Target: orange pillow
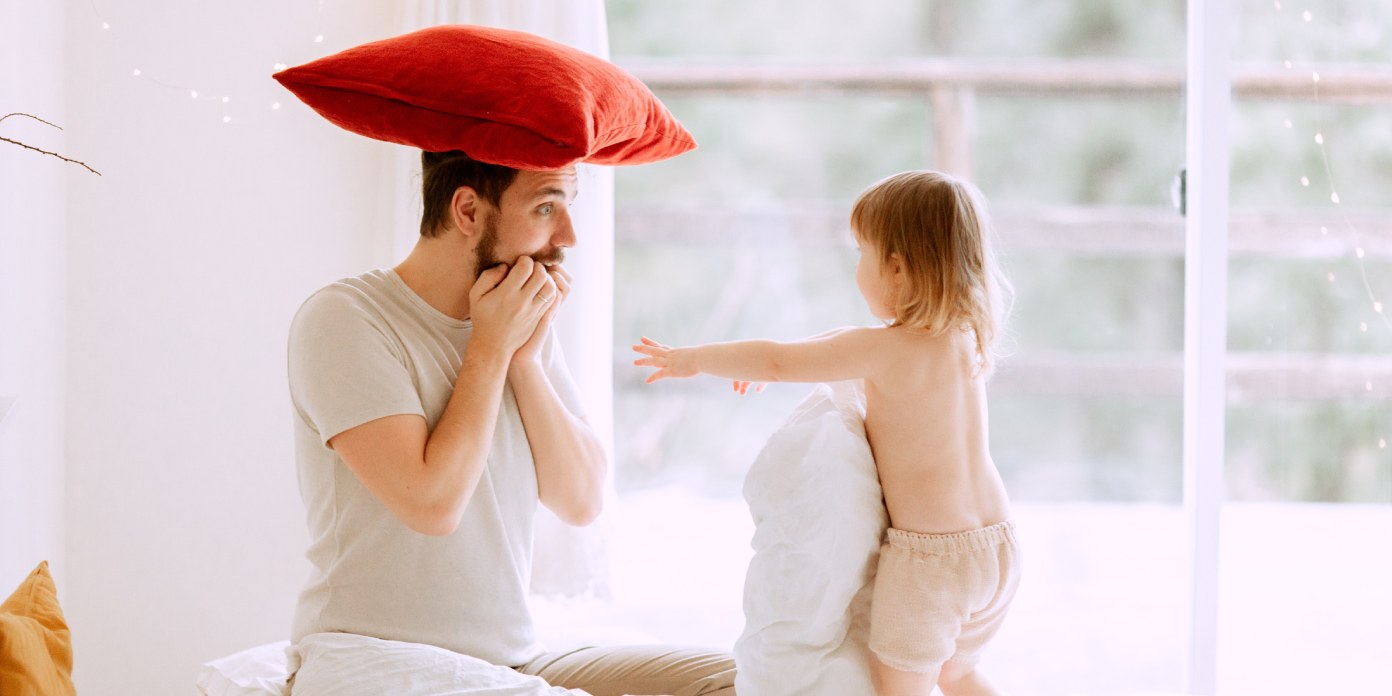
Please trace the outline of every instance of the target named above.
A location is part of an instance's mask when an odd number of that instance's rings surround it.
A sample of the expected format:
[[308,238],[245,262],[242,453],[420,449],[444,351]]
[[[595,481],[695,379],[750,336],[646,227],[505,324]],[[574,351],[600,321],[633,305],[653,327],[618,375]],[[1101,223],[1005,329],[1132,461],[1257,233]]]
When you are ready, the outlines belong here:
[[43,561],[0,607],[0,694],[7,696],[71,696],[76,694],[71,678],[73,660],[70,633],[57,600],[56,589],[48,569],[47,561]]
[[558,169],[580,161],[609,165],[637,164],[657,161],[684,153],[697,146],[692,136],[643,83],[616,65],[579,50],[526,32],[471,25],[441,25],[358,46],[273,74],[274,78],[328,120],[355,133],[428,151],[462,150],[474,159],[519,169]]

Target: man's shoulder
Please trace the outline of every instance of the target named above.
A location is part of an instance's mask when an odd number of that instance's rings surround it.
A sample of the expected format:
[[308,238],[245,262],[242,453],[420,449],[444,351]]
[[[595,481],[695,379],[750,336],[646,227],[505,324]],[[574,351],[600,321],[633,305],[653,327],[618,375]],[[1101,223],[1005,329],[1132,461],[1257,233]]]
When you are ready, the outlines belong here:
[[383,296],[389,291],[387,280],[379,270],[340,279],[315,290],[299,307],[292,323],[292,330],[296,328],[322,326],[326,323],[337,323],[345,321],[370,321],[379,314]]

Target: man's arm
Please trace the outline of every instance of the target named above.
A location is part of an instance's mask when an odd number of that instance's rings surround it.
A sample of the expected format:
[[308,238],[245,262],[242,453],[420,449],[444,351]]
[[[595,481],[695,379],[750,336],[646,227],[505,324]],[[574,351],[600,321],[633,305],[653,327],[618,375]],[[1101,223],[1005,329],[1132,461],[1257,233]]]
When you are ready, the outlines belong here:
[[559,294],[539,322],[531,338],[514,354],[508,374],[535,464],[540,502],[568,524],[582,527],[593,521],[602,510],[604,485],[607,469],[607,455],[588,422],[568,409],[553,385],[542,361],[542,352],[547,342],[552,321],[570,289],[571,278],[564,268],[557,266],[550,272]]
[[462,365],[451,396],[434,430],[428,432],[425,420],[418,415],[398,415],[385,417],[351,428],[331,438],[328,443],[368,490],[410,528],[428,535],[449,535],[457,526],[486,466],[501,401],[502,390],[512,355],[530,336],[543,313],[543,304],[534,299],[549,281],[539,265],[526,264],[512,267],[499,266],[484,272],[470,294],[474,333],[464,352]]
[[571,413],[562,402],[541,365],[530,361],[519,365],[515,360],[509,376],[535,464],[540,502],[566,523],[577,526],[587,525],[600,514],[603,503],[603,486],[607,469],[607,459],[603,447],[587,421]]

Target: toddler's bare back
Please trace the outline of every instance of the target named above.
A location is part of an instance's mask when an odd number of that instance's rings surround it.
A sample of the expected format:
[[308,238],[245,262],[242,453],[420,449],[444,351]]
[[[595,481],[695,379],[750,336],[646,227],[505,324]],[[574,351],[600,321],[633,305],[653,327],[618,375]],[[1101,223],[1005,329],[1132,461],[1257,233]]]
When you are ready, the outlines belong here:
[[985,379],[976,373],[974,343],[969,334],[957,332],[932,337],[897,326],[878,331],[881,347],[876,357],[884,361],[873,377],[866,378],[866,429],[878,471],[892,527],[930,535],[980,529],[1009,519],[1009,500],[990,454]]

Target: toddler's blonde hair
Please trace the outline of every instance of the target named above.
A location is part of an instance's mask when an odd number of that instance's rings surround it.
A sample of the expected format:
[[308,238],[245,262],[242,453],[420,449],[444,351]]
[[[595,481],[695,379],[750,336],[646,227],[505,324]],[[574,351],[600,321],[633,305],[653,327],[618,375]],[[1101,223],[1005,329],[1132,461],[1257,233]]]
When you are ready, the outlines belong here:
[[894,325],[936,334],[955,329],[974,333],[979,374],[989,374],[993,368],[992,349],[1002,328],[1007,300],[1012,290],[995,257],[991,227],[983,195],[974,185],[939,171],[919,170],[892,175],[870,186],[857,198],[849,221],[856,237],[878,249],[882,268],[888,268],[897,254],[907,279],[894,300]]

